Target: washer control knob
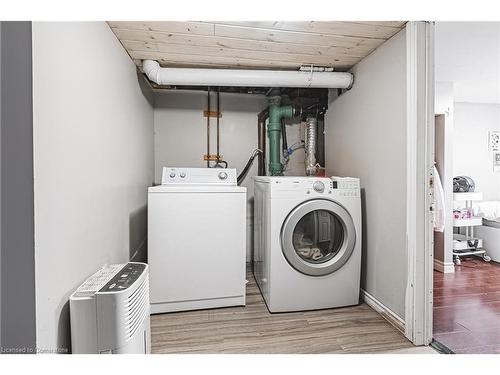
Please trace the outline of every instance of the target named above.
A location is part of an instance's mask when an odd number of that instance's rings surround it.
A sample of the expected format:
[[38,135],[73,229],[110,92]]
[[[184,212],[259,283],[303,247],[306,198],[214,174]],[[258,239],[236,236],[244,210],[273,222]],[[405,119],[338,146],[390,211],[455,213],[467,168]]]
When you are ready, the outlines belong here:
[[181,172],[180,175],[181,178],[185,178],[186,177],[186,173],[185,172]]
[[171,172],[169,176],[171,177],[169,178],[173,178],[177,175],[173,172]]
[[321,181],[315,181],[313,184],[313,189],[317,192],[321,193],[324,192],[325,187],[323,182]]
[[218,178],[221,180],[223,180],[227,179],[228,176],[226,172],[221,172],[218,174]]

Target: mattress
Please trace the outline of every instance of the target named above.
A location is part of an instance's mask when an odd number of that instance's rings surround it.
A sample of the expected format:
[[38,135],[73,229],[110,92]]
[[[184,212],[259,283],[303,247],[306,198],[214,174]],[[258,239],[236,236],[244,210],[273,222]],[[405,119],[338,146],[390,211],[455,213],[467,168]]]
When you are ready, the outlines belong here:
[[500,228],[500,201],[482,201],[478,202],[474,202],[472,207],[474,216],[483,217],[483,225],[498,228]]
[[500,229],[500,218],[496,218],[491,220],[489,219],[483,218],[483,225],[486,226]]

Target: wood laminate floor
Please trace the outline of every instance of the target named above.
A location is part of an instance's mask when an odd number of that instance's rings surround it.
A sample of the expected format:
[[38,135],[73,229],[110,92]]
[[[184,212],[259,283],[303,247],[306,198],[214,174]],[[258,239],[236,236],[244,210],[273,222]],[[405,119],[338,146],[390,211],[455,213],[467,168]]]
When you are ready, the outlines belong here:
[[434,271],[434,338],[456,353],[500,353],[500,264],[492,262],[487,263],[477,258],[469,258],[462,261],[462,266],[455,266],[455,272],[446,274]]
[[249,271],[247,289],[247,306],[153,315],[151,319],[152,341],[152,353],[370,353],[375,352],[414,353],[434,352],[431,348],[423,347],[414,347],[404,336],[377,313],[365,304],[352,307],[304,312],[269,314],[253,276]]

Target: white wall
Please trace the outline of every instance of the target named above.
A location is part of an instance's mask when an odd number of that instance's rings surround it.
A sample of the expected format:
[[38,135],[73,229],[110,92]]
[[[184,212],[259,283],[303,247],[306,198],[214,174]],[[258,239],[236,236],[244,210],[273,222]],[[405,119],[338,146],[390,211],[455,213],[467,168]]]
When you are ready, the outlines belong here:
[[402,318],[405,316],[405,295],[407,275],[406,228],[406,38],[404,30],[389,40],[355,66],[352,70],[355,76],[355,83],[352,89],[339,97],[330,104],[326,121],[326,161],[327,175],[339,175],[360,177],[363,200],[363,257],[362,288]]
[[[436,165],[443,187],[445,203],[445,211],[444,232],[434,232],[434,258],[440,262],[434,262],[438,270],[448,272],[454,272],[452,249],[453,245],[453,162],[454,104],[454,86],[452,82],[436,82],[435,91],[435,115],[443,115],[435,123],[435,159]],[[444,265],[440,263],[444,261]]]
[[454,103],[454,131],[453,140],[454,144],[453,155],[453,176],[462,175],[470,176],[475,182],[477,191],[483,191],[483,200],[500,200],[500,173],[493,172],[493,156],[492,152],[488,151],[488,131],[493,130],[500,131],[500,105],[496,104],[462,103]]
[[[2,324],[2,298],[1,267],[1,257],[2,259],[1,252],[0,248],[0,347],[2,347],[2,332],[1,328]],[[1,55],[2,47],[2,21],[0,21],[0,68],[2,61],[2,53]],[[1,68],[0,70],[0,124],[1,122],[1,118],[2,110],[1,105],[2,101],[1,99],[2,77]],[[2,239],[1,232],[1,214],[0,217],[0,244]],[[0,175],[0,197],[1,195],[1,185],[2,187],[1,180],[1,172]],[[1,153],[1,130],[0,132],[0,155]],[[2,209],[1,200],[0,200],[0,213]]]
[[453,113],[454,97],[454,86],[453,82],[440,82],[436,81],[435,88],[435,114]]
[[135,66],[105,22],[69,23],[37,23],[33,24],[34,121],[36,284],[37,328],[37,346],[43,350],[69,346],[68,298],[78,285],[105,263],[125,262],[129,260],[129,255],[139,248],[146,235],[146,214],[147,188],[153,180],[153,109],[139,87]]
[[[155,100],[154,120],[155,126],[155,183],[161,183],[161,170],[163,166],[194,167],[206,167],[206,161],[203,161],[203,156],[206,152],[206,118],[202,115],[207,105],[207,92],[183,91],[166,91],[156,95]],[[257,114],[268,105],[267,97],[255,95],[220,93],[220,109],[222,113],[220,120],[220,153],[229,164],[229,168],[236,168],[238,173],[241,172],[252,152],[257,146]],[[253,176],[257,175],[257,158],[242,185],[247,187],[247,260],[249,260],[253,237],[252,219],[253,215]],[[304,174],[304,152],[301,148],[292,155],[286,174],[293,175]],[[301,124],[288,124],[287,128],[288,144],[290,145],[301,138]],[[211,140],[210,152],[215,155],[216,149],[216,118],[210,118]],[[216,111],[216,96],[214,92],[211,97],[211,109]]]
[[454,83],[454,99],[459,102],[500,103],[500,22],[472,22],[468,21],[456,22],[442,21],[435,24],[435,72],[437,81]]

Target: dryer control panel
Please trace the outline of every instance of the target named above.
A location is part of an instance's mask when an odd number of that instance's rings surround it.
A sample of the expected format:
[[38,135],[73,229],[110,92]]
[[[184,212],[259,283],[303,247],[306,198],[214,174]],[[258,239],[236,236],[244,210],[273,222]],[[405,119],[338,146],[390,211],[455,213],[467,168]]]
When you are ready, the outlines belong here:
[[331,187],[336,190],[338,196],[349,197],[360,197],[360,180],[357,178],[349,177],[345,177],[331,176]]
[[332,188],[339,189],[360,189],[360,182],[358,178],[348,177],[341,177],[333,176],[331,177],[332,183]]
[[360,197],[360,181],[358,178],[346,177],[339,177],[335,176],[330,178],[326,177],[282,176],[260,176],[254,178],[256,182],[265,186],[271,191],[271,195],[276,194],[281,197],[292,196],[296,196],[296,194],[305,194],[305,196],[330,198],[339,197]]
[[236,169],[232,168],[193,168],[171,167],[163,167],[162,174],[162,185],[169,184],[197,184],[220,185],[237,185],[237,180]]

